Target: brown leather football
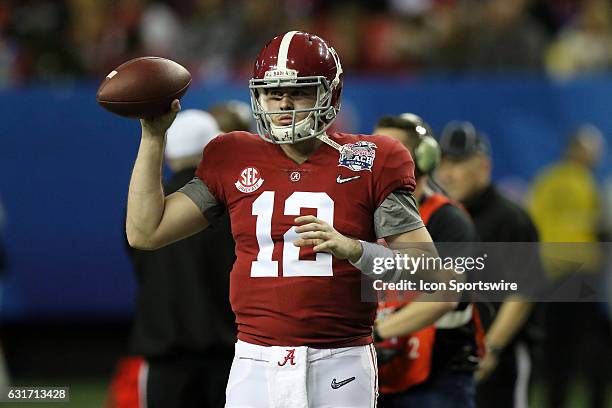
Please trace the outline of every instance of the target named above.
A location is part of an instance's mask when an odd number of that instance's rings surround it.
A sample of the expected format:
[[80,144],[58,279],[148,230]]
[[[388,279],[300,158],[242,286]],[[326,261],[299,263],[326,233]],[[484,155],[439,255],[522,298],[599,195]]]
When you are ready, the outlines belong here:
[[188,70],[179,64],[171,60],[158,57],[141,57],[127,61],[109,73],[99,87],[96,97],[97,101],[102,107],[111,112],[125,117],[136,118],[143,118],[157,116],[170,110],[171,102],[175,99],[180,99],[186,92],[191,83],[192,78]]

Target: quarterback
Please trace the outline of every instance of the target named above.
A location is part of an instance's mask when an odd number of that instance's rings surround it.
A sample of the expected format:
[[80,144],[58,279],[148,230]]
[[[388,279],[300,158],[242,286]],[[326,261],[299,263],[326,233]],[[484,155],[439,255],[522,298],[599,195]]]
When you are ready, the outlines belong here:
[[377,368],[371,333],[377,304],[361,300],[361,274],[372,276],[373,258],[396,255],[394,251],[375,243],[379,237],[409,253],[412,247],[430,247],[431,239],[422,222],[412,194],[415,185],[411,155],[400,143],[390,138],[329,132],[339,109],[344,76],[336,51],[314,34],[292,31],[272,39],[258,55],[249,87],[258,134],[234,132],[219,136],[206,146],[194,179],[177,192],[165,197],[160,183],[165,134],[181,107],[175,99],[170,112],[159,117],[141,120],[142,131],[141,142],[130,183],[126,227],[129,243],[137,248],[154,249],[196,233],[214,223],[225,210],[229,212],[237,257],[230,276],[230,298],[238,329],[235,356],[226,392],[226,407],[375,407],[377,392]]

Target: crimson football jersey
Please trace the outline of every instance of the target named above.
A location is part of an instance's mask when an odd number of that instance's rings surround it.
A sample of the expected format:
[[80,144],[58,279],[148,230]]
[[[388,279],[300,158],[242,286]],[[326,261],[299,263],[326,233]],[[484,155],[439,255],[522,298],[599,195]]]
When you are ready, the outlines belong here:
[[238,339],[255,344],[267,346],[306,346],[326,348],[363,345],[371,342],[371,334],[377,303],[361,301],[361,272],[345,260],[339,260],[326,253],[315,254],[311,248],[298,248],[292,244],[299,237],[294,231],[296,216],[315,215],[346,236],[371,242],[375,241],[374,211],[394,189],[414,191],[413,162],[408,151],[399,142],[385,136],[370,136],[335,133],[329,137],[343,147],[342,153],[324,143],[302,164],[295,163],[276,145],[263,141],[259,136],[244,132],[233,132],[213,139],[206,147],[196,174],[220,203],[226,206],[229,212],[236,246],[236,260],[230,276],[230,299],[238,327]]

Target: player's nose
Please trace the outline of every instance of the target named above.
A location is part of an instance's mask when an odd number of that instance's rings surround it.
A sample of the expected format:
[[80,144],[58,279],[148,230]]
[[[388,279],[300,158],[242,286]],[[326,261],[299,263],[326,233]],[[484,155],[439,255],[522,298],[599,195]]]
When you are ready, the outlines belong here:
[[289,110],[293,109],[293,99],[286,93],[285,93],[282,98],[280,102],[280,106],[281,110]]

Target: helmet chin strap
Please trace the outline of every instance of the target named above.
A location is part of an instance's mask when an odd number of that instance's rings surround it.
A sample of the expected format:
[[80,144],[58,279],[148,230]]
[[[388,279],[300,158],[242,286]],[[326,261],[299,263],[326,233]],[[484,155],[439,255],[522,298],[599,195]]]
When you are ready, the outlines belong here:
[[343,148],[343,146],[329,138],[326,133],[323,133],[319,135],[318,134],[317,138],[331,147],[335,149],[340,152],[342,152]]
[[[292,125],[282,126],[278,126],[271,124],[271,132],[274,137],[282,141],[285,136],[285,132],[291,133]],[[299,129],[304,130],[308,135],[312,130],[312,117],[310,116],[295,124],[295,129],[297,134],[302,134]],[[326,144],[340,152],[343,150],[343,146],[328,137],[326,133],[322,133],[315,137],[320,140]],[[286,136],[287,138],[290,136]]]

